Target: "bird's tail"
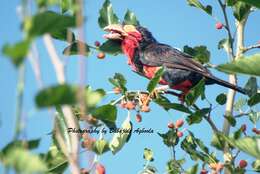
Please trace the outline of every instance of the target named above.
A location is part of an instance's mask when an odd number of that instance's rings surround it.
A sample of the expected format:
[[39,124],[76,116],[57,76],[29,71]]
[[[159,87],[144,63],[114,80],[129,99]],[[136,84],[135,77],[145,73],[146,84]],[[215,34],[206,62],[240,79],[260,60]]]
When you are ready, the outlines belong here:
[[241,87],[234,85],[228,82],[218,78],[214,76],[209,76],[211,77],[206,77],[208,78],[206,82],[206,84],[215,84],[213,83],[220,85],[234,90],[239,92],[243,94],[247,94],[247,91]]

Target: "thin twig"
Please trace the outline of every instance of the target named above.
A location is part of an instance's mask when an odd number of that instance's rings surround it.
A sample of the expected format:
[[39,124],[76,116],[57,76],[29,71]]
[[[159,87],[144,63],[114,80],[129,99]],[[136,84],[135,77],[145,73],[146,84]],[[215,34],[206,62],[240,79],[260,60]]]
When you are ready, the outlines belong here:
[[253,49],[260,48],[260,43],[258,44],[252,45],[244,48],[242,49],[244,54],[246,52]]

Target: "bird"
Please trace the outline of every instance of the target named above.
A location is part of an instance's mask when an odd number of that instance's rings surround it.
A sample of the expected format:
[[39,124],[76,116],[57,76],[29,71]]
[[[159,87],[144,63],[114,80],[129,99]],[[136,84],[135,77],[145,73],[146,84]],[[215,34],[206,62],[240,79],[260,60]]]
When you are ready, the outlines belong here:
[[164,71],[159,82],[162,85],[169,86],[171,89],[181,91],[180,100],[183,100],[190,90],[200,82],[200,80],[205,79],[205,85],[217,84],[234,90],[246,95],[246,90],[238,86],[234,85],[215,76],[204,66],[193,58],[192,56],[177,49],[171,46],[157,41],[152,34],[148,29],[144,27],[139,25],[119,24],[110,24],[104,28],[104,31],[107,32],[103,37],[108,40],[115,41],[120,44],[123,53],[126,55],[128,64],[134,72],[149,79],[152,79],[157,71],[163,67]]

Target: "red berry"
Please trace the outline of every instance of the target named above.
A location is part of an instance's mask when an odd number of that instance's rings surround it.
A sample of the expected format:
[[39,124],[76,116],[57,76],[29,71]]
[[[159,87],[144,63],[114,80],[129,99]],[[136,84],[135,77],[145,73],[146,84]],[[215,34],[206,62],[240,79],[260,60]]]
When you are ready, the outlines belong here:
[[95,43],[94,43],[96,47],[99,47],[101,45],[99,41],[95,41]]
[[175,124],[177,129],[178,128],[179,128],[183,126],[184,122],[182,119],[178,119],[180,120],[177,120]]
[[219,30],[222,29],[224,25],[220,22],[217,22],[215,27],[217,27],[215,28]]
[[247,165],[247,161],[245,160],[240,160],[239,165],[240,168],[245,168]]
[[102,164],[98,163],[96,166],[96,174],[105,174],[105,168]]
[[99,52],[97,56],[98,59],[104,59],[105,57],[105,53],[101,52]]
[[246,124],[242,124],[244,125],[241,125],[241,129],[244,133],[245,132],[247,128]]
[[127,108],[125,109],[132,110],[136,107],[134,106],[136,106],[134,102],[127,102],[125,107]]
[[260,134],[260,130],[256,128],[253,128],[252,130],[255,134],[259,135]]
[[141,122],[142,120],[142,116],[139,114],[136,115],[136,120],[137,122]]
[[183,132],[179,132],[178,130],[177,135],[179,138],[183,136]]
[[202,169],[200,173],[201,174],[207,174],[209,172],[207,170],[203,169]]
[[169,124],[168,122],[168,127],[169,129],[173,129],[175,127],[174,124],[175,123],[170,122]]

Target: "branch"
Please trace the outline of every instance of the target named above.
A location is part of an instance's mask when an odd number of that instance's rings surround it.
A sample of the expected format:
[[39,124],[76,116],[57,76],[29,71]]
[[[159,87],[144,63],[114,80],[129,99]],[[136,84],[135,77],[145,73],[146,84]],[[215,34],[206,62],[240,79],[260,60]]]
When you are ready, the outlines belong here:
[[221,0],[218,0],[218,2],[222,10],[224,16],[225,24],[225,29],[227,30],[228,34],[228,39],[230,42],[230,50],[228,50],[230,59],[233,60],[234,56],[234,50],[233,46],[234,48],[233,43],[234,41],[232,36],[230,27],[226,11],[226,4],[223,4]]
[[253,49],[260,48],[260,43],[253,45],[243,48],[242,47],[243,53],[244,53],[248,51]]
[[[44,43],[48,52],[50,56],[51,61],[54,67],[59,84],[61,84],[65,83],[65,79],[64,66],[59,57],[57,53],[53,43],[50,35],[48,34],[47,34],[43,36]],[[71,168],[71,172],[74,174],[79,174],[80,172],[79,166],[78,163],[79,140],[79,139],[78,135],[74,134],[70,134],[71,145],[71,149],[68,150],[67,158],[69,162]],[[64,106],[63,105],[62,110],[64,114],[67,125],[69,127],[77,128],[78,126],[76,123],[77,121],[72,112],[72,110],[70,106]],[[59,140],[59,144],[63,144],[63,140]]]

